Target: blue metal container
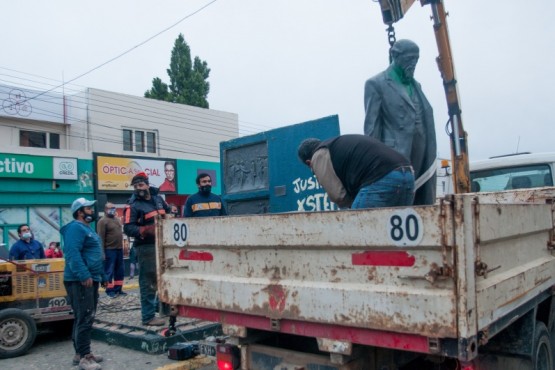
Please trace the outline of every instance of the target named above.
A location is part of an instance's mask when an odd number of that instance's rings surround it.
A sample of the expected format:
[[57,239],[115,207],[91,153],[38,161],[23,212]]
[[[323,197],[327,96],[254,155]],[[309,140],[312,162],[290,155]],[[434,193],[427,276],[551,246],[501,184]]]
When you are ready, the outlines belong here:
[[336,205],[329,200],[326,193],[320,186],[308,167],[297,158],[297,148],[304,139],[311,137],[323,140],[340,135],[338,115],[318,119],[280,128],[220,143],[221,172],[223,176],[222,195],[230,215],[302,211],[319,211],[337,209]]

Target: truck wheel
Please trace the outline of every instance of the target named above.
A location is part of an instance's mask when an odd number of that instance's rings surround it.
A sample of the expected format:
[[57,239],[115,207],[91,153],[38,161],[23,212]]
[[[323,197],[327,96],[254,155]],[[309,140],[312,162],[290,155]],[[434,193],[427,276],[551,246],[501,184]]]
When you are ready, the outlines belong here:
[[553,357],[552,350],[549,333],[546,326],[543,322],[537,321],[536,326],[534,340],[534,349],[533,356],[534,370],[553,370]]
[[36,324],[32,317],[25,312],[19,309],[9,308],[0,311],[0,358],[7,358],[16,357],[25,354],[33,344],[35,340],[37,331]]

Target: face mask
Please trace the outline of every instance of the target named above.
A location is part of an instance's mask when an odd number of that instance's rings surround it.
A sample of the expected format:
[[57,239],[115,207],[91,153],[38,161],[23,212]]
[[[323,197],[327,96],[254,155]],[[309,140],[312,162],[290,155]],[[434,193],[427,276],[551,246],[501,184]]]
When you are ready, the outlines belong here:
[[116,209],[114,208],[110,209],[109,209],[106,214],[107,214],[108,217],[114,217],[116,214]]
[[31,232],[24,232],[22,235],[22,239],[30,239],[32,236]]
[[90,223],[96,220],[96,214],[89,214],[85,213],[84,216],[84,221],[88,223]]
[[146,198],[149,194],[149,190],[147,189],[138,189],[133,192],[135,193],[137,197],[142,198]]
[[202,186],[199,188],[201,193],[205,195],[207,195],[211,193],[211,188],[213,188],[209,185],[205,185],[207,186]]

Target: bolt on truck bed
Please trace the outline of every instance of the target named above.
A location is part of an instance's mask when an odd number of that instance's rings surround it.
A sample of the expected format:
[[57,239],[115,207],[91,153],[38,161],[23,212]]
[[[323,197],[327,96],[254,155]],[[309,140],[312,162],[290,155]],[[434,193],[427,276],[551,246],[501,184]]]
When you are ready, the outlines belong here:
[[347,355],[354,344],[420,353],[437,354],[468,361],[478,356],[478,347],[509,325],[535,302],[549,296],[555,280],[553,187],[496,193],[472,193],[447,196],[432,206],[304,213],[294,213],[190,219],[169,219],[158,222],[157,257],[160,300],[176,307],[180,315],[220,322],[228,335],[245,339],[251,329],[317,338],[320,350]]

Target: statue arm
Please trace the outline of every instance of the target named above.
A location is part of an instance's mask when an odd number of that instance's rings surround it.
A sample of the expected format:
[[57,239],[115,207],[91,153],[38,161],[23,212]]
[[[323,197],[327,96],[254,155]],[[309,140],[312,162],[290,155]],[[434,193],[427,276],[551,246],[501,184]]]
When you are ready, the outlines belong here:
[[381,93],[377,87],[377,82],[371,79],[366,81],[364,95],[365,114],[364,129],[364,134],[375,138],[381,141],[381,125],[379,125],[382,103],[382,98]]

